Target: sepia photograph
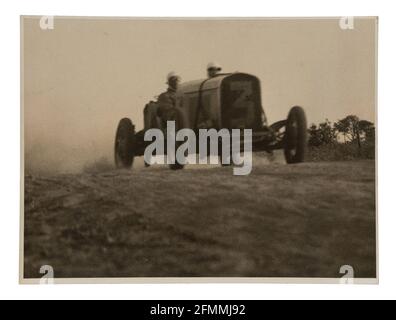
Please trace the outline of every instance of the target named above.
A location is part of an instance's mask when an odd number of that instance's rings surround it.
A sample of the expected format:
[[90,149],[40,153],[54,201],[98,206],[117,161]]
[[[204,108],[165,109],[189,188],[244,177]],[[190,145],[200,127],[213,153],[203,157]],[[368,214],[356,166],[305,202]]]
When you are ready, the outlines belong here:
[[235,282],[369,284],[378,284],[377,171],[377,60],[378,17],[278,18],[176,18],[21,16],[21,185],[20,284],[72,283],[156,283]]

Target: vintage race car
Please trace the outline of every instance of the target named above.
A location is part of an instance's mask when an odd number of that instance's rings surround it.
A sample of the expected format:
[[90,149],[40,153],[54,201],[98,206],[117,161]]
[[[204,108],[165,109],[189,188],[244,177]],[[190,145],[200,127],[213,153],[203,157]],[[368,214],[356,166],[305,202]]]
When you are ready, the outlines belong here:
[[[271,152],[277,149],[283,149],[287,164],[303,162],[306,149],[307,131],[307,124],[304,109],[298,106],[292,107],[288,114],[287,119],[279,121],[269,125],[261,102],[261,87],[259,79],[253,75],[236,72],[238,73],[220,74],[212,78],[187,82],[180,85],[177,91],[177,101],[175,111],[175,121],[178,130],[188,128],[197,131],[201,128],[228,129],[252,129],[252,151],[264,151]],[[157,128],[163,130],[163,124],[158,114],[158,103],[152,101],[144,107],[144,129],[135,133],[135,127],[129,118],[125,118],[120,121],[117,129],[115,143],[115,163],[118,168],[131,168],[135,156],[142,156],[149,142],[144,140],[144,134],[149,129]],[[176,163],[170,168],[179,169],[184,166]],[[196,147],[199,153],[199,146]]]

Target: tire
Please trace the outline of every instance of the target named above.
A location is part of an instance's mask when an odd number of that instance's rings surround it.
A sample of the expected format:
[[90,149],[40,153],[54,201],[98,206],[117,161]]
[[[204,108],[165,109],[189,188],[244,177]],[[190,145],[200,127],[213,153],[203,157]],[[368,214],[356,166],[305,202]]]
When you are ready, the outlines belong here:
[[286,123],[286,128],[284,146],[284,152],[287,164],[299,163],[303,162],[305,157],[307,141],[307,123],[305,114],[304,109],[298,106],[294,106],[290,111],[287,118]]
[[184,165],[179,163],[177,163],[177,160],[175,164],[170,164],[169,166],[171,170],[180,170],[184,168]]
[[[184,128],[184,123],[183,116],[182,112],[178,109],[176,107],[175,112],[175,116],[176,132],[177,134],[177,131]],[[176,158],[175,160],[175,164],[170,164],[169,166],[171,170],[180,170],[184,168],[184,165],[180,163],[179,164]],[[176,141],[175,148],[176,146],[176,152],[178,148],[183,142]]]
[[135,142],[136,139],[135,134],[135,128],[130,119],[124,117],[119,123],[116,134],[115,145],[115,163],[117,168],[122,169],[130,169],[132,166],[134,158],[134,154]]

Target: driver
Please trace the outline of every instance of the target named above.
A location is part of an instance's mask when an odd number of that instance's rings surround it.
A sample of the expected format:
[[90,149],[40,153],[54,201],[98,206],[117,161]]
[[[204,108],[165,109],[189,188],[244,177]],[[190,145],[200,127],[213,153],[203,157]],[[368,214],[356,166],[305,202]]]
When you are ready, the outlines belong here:
[[176,104],[176,93],[181,77],[172,71],[167,76],[167,81],[168,87],[167,91],[162,93],[158,98],[158,105],[159,103],[157,114],[162,119],[162,124],[166,126],[166,122],[169,121],[174,120],[174,115]]

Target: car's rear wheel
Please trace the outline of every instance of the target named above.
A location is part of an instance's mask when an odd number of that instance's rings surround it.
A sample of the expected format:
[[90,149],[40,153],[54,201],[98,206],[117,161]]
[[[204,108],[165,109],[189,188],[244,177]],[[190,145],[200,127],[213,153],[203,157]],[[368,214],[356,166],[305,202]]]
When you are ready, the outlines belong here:
[[284,152],[287,163],[299,163],[304,161],[306,151],[307,139],[307,123],[305,114],[304,109],[298,106],[294,106],[290,111],[288,117],[286,121],[286,129],[284,139]]
[[135,139],[135,128],[130,119],[124,117],[119,123],[116,134],[115,145],[115,163],[117,168],[124,168],[128,169],[132,167],[133,162],[134,158]]

